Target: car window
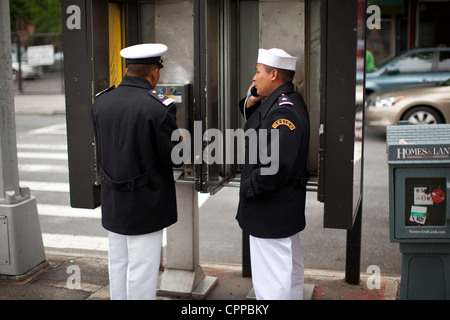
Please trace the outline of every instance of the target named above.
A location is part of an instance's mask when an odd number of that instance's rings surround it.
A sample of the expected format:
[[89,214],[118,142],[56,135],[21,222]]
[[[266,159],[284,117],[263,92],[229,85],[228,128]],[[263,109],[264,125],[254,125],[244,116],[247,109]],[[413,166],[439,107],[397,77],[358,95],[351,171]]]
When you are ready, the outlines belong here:
[[438,71],[441,72],[450,72],[450,51],[441,51],[440,53],[438,65]]
[[394,67],[399,69],[400,74],[417,73],[431,72],[433,56],[434,52],[430,51],[431,52],[416,52],[402,58],[393,64],[393,68]]

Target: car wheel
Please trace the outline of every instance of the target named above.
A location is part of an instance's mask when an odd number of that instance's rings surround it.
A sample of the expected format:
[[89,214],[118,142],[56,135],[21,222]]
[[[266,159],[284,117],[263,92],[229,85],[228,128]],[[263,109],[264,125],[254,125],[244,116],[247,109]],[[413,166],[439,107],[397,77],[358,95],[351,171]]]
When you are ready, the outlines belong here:
[[406,112],[402,117],[402,120],[408,120],[410,124],[414,125],[423,124],[438,124],[444,122],[438,112],[431,108],[424,106],[418,106],[420,107],[415,107]]

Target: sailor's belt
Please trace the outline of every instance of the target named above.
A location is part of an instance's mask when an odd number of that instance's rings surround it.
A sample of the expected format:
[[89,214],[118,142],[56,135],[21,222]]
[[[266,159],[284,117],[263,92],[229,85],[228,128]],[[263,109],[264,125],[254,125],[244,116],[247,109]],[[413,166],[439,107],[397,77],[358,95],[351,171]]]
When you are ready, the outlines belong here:
[[114,180],[103,170],[101,170],[102,172],[102,181],[113,188],[114,190],[121,191],[134,191],[134,190],[145,186],[149,184],[150,182],[150,177],[149,173],[146,173],[142,175],[129,179],[120,181]]

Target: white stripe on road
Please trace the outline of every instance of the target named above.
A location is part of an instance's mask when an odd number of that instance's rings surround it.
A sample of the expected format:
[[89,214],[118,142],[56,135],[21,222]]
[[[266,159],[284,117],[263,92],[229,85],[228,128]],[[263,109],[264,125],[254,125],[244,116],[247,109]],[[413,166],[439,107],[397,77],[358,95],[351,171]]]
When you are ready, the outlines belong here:
[[55,165],[35,164],[19,164],[18,167],[19,167],[19,171],[23,172],[44,173],[67,173],[68,171],[68,166],[66,165]]
[[27,132],[30,134],[62,134],[66,135],[67,131],[66,130],[66,124],[64,123],[58,123],[60,124],[56,124],[45,127],[40,128],[29,131]]
[[48,144],[29,144],[21,143],[17,145],[18,150],[19,149],[39,149],[58,150],[67,150],[67,145],[62,144],[58,145]]
[[56,192],[70,192],[70,187],[68,183],[48,182],[26,181],[20,181],[21,188],[22,187],[26,187],[30,188],[31,191],[37,191]]
[[37,204],[38,211],[39,215],[46,216],[70,217],[79,218],[97,218],[97,219],[101,218],[101,211],[100,207],[93,209],[87,209],[73,208],[69,206],[60,205],[46,204]]
[[[43,243],[46,248],[68,249],[85,250],[108,251],[108,237],[74,235],[56,234],[46,233],[42,233]],[[163,229],[162,247],[165,247],[167,243],[166,229]]]
[[19,152],[17,153],[19,160],[20,158],[33,159],[45,159],[64,160],[68,160],[68,154],[66,153],[54,153],[34,152]]
[[48,248],[69,249],[95,250],[100,251],[108,251],[108,238],[106,237],[91,236],[77,235],[53,234],[49,233],[44,233],[42,234],[44,246]]

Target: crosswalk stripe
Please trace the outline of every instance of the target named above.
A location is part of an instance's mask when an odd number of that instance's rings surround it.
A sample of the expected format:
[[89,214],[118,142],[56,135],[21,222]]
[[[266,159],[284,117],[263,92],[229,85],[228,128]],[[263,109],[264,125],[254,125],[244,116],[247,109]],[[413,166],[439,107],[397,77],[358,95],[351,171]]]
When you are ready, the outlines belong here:
[[21,188],[22,187],[26,187],[30,188],[31,191],[37,191],[56,192],[70,192],[70,187],[68,183],[52,182],[27,181],[20,181]]
[[21,144],[17,144],[17,148],[20,149],[38,149],[57,150],[67,150],[67,145],[63,144],[31,144],[19,143]]
[[[108,251],[108,237],[91,236],[77,235],[55,234],[49,233],[42,233],[44,247],[48,248],[65,249],[88,250],[104,251]],[[167,239],[166,228],[163,231],[162,244],[162,248],[166,247],[167,243]]]
[[95,219],[101,218],[101,211],[100,207],[95,209],[87,209],[73,208],[69,206],[60,205],[46,204],[39,204],[38,202],[37,207],[39,215],[46,216],[72,217],[77,218],[97,218]]
[[67,173],[68,171],[68,166],[66,165],[58,165],[38,164],[19,164],[18,167],[19,167],[19,171],[23,172],[44,173]]
[[40,134],[51,134],[60,135],[64,134],[65,135],[67,134],[66,125],[65,123],[58,123],[60,124],[56,124],[40,128],[28,131],[28,133],[33,135]]
[[22,152],[22,151],[17,153],[19,160],[20,158],[27,159],[45,159],[64,160],[68,160],[68,154],[66,153],[60,153],[52,152],[54,153],[46,152],[48,153],[42,152]]
[[108,238],[106,237],[75,235],[60,234],[42,233],[43,242],[45,247],[49,248],[68,249],[75,249],[104,251],[108,251]]

